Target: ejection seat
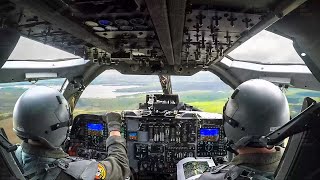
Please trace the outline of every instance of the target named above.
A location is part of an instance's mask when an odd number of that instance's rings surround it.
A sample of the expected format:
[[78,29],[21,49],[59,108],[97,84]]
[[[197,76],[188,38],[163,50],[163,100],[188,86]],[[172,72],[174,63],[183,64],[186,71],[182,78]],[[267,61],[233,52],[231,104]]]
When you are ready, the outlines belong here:
[[25,180],[24,175],[23,177],[23,172],[22,168],[17,159],[14,153],[17,147],[16,145],[12,145],[8,140],[5,132],[3,128],[0,128],[0,179],[4,179],[13,180],[17,179],[21,180]]
[[[275,177],[276,180],[316,180],[320,179],[320,117],[315,119],[315,123],[316,127],[313,127],[314,125],[306,131],[293,135],[289,140],[288,144],[281,161],[276,172]],[[302,111],[311,105],[315,101],[310,98],[305,98],[302,108]]]

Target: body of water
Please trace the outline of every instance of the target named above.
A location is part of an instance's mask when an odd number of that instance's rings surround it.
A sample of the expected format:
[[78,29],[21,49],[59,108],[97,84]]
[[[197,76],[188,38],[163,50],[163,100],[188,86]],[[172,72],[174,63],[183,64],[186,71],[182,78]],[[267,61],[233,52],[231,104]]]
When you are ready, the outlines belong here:
[[[141,87],[142,86],[130,85],[122,85],[124,86],[118,85],[111,85],[107,84],[109,85],[89,85],[82,94],[80,98],[101,98],[99,99],[108,98],[115,98],[119,96],[133,95],[137,94],[146,93],[161,93],[161,91],[152,90],[147,92],[143,92],[137,88]],[[27,90],[38,85],[14,85],[12,86],[8,86],[0,87],[0,91],[5,92],[9,92],[14,89],[18,89],[23,90],[19,93],[22,93]],[[60,90],[61,86],[57,86],[53,85],[54,86],[47,86],[55,89]],[[119,92],[116,90],[120,90],[123,89],[127,89],[130,91],[123,91]],[[22,94],[16,94],[19,96]]]
[[[101,85],[91,85],[87,87],[81,96],[81,98],[98,98],[102,99],[109,98],[115,98],[121,96],[134,95],[139,94],[158,93],[162,93],[162,91],[154,90],[153,90],[146,92],[139,91],[138,89],[136,91],[133,89],[141,87],[142,86],[136,86],[132,85],[126,86],[119,86]],[[121,89],[130,89],[130,91],[128,92],[123,91],[119,92],[116,91]]]
[[115,98],[119,96],[139,94],[141,92],[116,92],[116,90],[123,89],[132,88],[136,88],[140,86],[118,86],[100,85],[91,85],[87,87],[86,87],[85,91],[82,93],[81,98]]

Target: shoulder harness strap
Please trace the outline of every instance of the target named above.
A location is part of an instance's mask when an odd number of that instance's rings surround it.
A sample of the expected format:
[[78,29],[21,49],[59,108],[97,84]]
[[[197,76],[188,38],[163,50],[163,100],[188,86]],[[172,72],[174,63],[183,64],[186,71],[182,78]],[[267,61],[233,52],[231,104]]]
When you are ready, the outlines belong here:
[[272,180],[273,175],[271,173],[259,172],[261,171],[258,172],[254,169],[245,167],[227,164],[225,164],[223,165],[217,166],[209,173],[213,174],[224,173],[224,180]]
[[37,170],[39,169],[34,169],[27,171],[23,174],[26,179],[31,180],[45,179],[46,180],[53,180],[57,178],[61,171],[61,169],[56,165],[55,161],[51,163],[45,165],[44,169],[40,171]]
[[42,171],[32,170],[29,171],[24,173],[24,176],[28,179],[33,180],[37,180],[42,178],[46,180],[54,180],[58,177],[61,172],[62,171],[76,179],[87,180],[91,180],[95,178],[98,168],[98,162],[93,160],[84,160],[80,158],[74,157],[67,157],[65,158],[61,158],[51,163],[45,165],[44,169]]
[[243,166],[238,166],[244,170],[242,174],[241,173],[241,177],[243,177],[248,179],[252,178],[250,179],[257,180],[273,180],[274,178],[274,173],[270,172],[265,172],[254,169],[249,167]]
[[60,159],[57,160],[57,166],[62,169],[65,173],[75,178],[76,179],[91,180],[95,178],[98,168],[98,162],[93,160],[85,160],[77,158],[73,158],[69,157],[68,158],[64,158]]

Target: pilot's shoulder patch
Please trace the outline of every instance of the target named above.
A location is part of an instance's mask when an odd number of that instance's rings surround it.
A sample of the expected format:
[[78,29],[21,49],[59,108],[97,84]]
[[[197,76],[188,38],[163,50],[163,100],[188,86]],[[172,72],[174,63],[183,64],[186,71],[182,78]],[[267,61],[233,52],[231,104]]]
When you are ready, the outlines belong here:
[[96,173],[95,180],[105,180],[107,176],[107,172],[105,166],[103,164],[99,163],[98,166],[97,172]]

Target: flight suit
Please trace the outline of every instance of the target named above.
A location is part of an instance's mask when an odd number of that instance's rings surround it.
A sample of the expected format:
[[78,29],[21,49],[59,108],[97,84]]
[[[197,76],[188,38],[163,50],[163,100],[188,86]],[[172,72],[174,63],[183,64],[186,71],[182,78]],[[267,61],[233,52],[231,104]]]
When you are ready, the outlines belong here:
[[54,150],[28,144],[29,143],[22,143],[20,147],[16,151],[16,155],[25,172],[25,176],[29,179],[95,179],[120,180],[124,179],[130,175],[130,171],[125,141],[122,137],[110,136],[106,142],[108,157],[104,160],[98,162],[94,160],[85,160],[78,158],[70,157],[61,149],[56,149]]
[[[226,179],[231,180],[239,178],[243,172],[243,171],[252,172],[251,175],[256,176],[251,179],[263,179],[267,180],[269,179],[273,179],[273,175],[277,168],[279,163],[280,163],[283,152],[280,148],[276,147],[276,152],[271,153],[257,154],[245,154],[237,155],[232,161],[225,165],[221,165],[215,168],[210,172],[205,173],[198,179],[203,180],[221,180]],[[250,173],[247,178],[250,179]],[[229,179],[226,177],[231,177]]]
[[283,153],[280,148],[276,148],[276,152],[271,153],[267,153],[261,154],[262,153],[256,154],[247,154],[237,155],[230,163],[230,164],[235,165],[239,165],[244,166],[255,169],[260,171],[269,172],[275,172],[281,159]]

